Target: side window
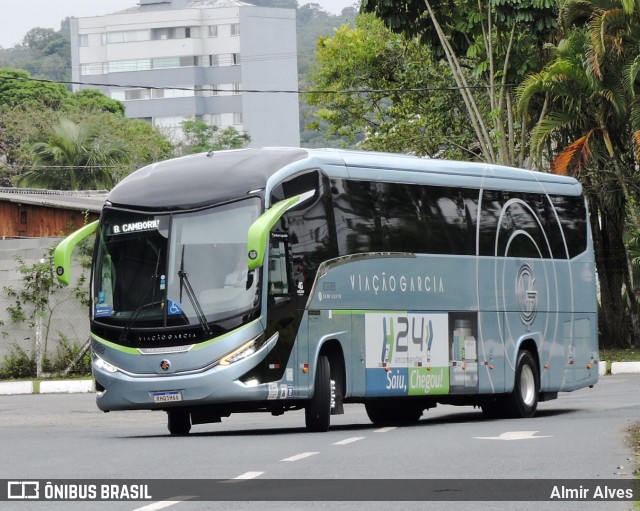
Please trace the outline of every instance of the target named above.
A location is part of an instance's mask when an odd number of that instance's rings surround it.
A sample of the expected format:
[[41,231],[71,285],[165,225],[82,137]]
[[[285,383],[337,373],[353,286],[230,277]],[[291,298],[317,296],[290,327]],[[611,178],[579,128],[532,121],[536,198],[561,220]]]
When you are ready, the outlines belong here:
[[552,207],[545,195],[541,194],[488,190],[484,190],[482,195],[480,229],[480,255],[503,257],[544,258],[566,259],[566,253],[562,245],[560,229]]
[[560,220],[560,222],[569,254],[569,257],[574,257],[584,252],[587,247],[587,218],[586,209],[583,197],[579,196],[552,196],[551,201]]
[[340,254],[347,254],[383,251],[440,254],[458,254],[467,255],[475,253],[475,223],[478,195],[478,190],[398,183],[353,181],[333,181],[332,186],[334,211]]
[[333,206],[336,226],[338,247],[340,255],[384,251],[381,208],[382,209],[380,194],[374,183],[362,181],[336,180],[331,183]]

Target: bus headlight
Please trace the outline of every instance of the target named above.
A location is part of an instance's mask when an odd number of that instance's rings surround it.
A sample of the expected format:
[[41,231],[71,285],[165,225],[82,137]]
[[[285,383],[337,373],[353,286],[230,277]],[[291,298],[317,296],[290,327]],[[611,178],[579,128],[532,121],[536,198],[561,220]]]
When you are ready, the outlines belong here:
[[226,366],[246,358],[256,352],[256,343],[255,339],[244,344],[235,350],[229,353],[223,357],[219,360],[219,365]]
[[94,366],[107,372],[112,373],[118,372],[118,368],[107,362],[98,356],[94,354],[93,355],[93,362]]

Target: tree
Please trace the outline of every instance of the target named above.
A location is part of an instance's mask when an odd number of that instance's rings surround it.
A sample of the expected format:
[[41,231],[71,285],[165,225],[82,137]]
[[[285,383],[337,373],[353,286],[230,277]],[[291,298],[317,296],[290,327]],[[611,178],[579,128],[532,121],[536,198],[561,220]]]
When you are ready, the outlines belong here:
[[100,138],[96,126],[88,122],[77,124],[67,119],[62,119],[45,141],[36,143],[32,146],[33,156],[33,167],[17,178],[19,185],[39,188],[76,190],[109,189],[114,185],[114,168],[129,161],[123,141]]
[[[427,46],[432,47],[436,57],[444,59],[464,103],[466,115],[475,133],[483,158],[489,162],[524,165],[526,153],[526,126],[515,115],[513,92],[510,85],[516,83],[528,70],[537,66],[541,57],[542,44],[549,40],[555,25],[555,3],[551,0],[492,0],[488,2],[465,0],[448,0],[440,3],[427,0],[363,0],[361,6],[362,12],[372,12],[382,19],[391,30],[420,38]],[[465,70],[468,66],[473,69],[476,77],[485,85],[485,89],[474,89]],[[485,112],[479,104],[485,96],[490,106]]]
[[2,68],[0,71],[0,108],[5,107],[12,107],[19,106],[33,108],[40,108],[45,107],[56,109],[60,107],[67,98],[69,93],[65,86],[61,84],[45,82],[34,80],[28,72],[20,70],[8,68]]
[[69,95],[62,107],[66,112],[83,112],[84,114],[92,112],[107,112],[119,115],[124,117],[125,109],[121,102],[110,98],[100,91],[96,89],[84,89]]
[[443,65],[433,61],[431,51],[416,38],[408,39],[387,29],[381,21],[371,14],[361,14],[356,18],[355,27],[344,25],[335,31],[333,37],[322,37],[318,40],[316,56],[317,64],[307,76],[314,89],[326,91],[350,91],[343,93],[313,93],[306,98],[310,104],[320,107],[316,115],[328,123],[328,132],[366,149],[415,153],[421,155],[459,157],[469,158],[468,148],[473,140],[473,134],[463,120],[464,105],[449,88],[455,85],[447,76]]
[[178,151],[182,154],[190,154],[213,150],[238,149],[244,147],[251,141],[250,134],[238,132],[232,125],[222,130],[219,126],[214,125],[210,125],[200,120],[187,120],[182,122],[182,127],[184,138],[178,145]]
[[[553,60],[540,72],[530,76],[519,89],[520,110],[526,111],[532,98],[537,95],[545,95],[546,107],[533,132],[532,143],[540,158],[551,160],[552,172],[573,175],[582,179],[590,204],[603,313],[601,317],[601,331],[604,341],[611,344],[622,343],[628,338],[627,317],[631,318],[635,340],[640,338],[640,321],[637,292],[631,279],[624,242],[627,220],[631,220],[636,232],[640,231],[640,220],[637,210],[639,188],[637,184],[638,144],[640,140],[637,121],[640,117],[637,95],[640,85],[637,79],[637,68],[640,64],[640,12],[634,3],[619,1],[566,0],[560,13],[560,19],[565,35],[556,48]],[[625,309],[625,294],[630,306]]]

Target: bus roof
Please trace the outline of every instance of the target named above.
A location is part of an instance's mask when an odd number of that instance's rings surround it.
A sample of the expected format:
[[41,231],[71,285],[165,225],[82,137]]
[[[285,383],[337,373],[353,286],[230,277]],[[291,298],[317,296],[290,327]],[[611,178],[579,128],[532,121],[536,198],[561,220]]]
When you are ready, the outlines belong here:
[[484,163],[430,159],[398,154],[332,149],[260,148],[202,153],[163,161],[142,168],[128,176],[111,191],[107,199],[111,204],[158,211],[165,210],[197,208],[245,197],[249,192],[271,188],[281,180],[305,170],[320,168],[330,178],[347,178],[363,180],[433,184],[524,191],[542,188],[550,193],[581,194],[581,187],[577,180],[568,177]]

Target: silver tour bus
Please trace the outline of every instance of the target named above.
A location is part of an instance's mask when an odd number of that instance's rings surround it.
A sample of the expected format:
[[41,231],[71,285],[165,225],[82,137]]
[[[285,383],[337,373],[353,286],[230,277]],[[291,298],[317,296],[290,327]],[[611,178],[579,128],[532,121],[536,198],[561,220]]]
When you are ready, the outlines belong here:
[[539,401],[595,384],[598,378],[597,308],[595,269],[588,214],[578,181],[568,177],[479,163],[456,162],[389,154],[324,149],[272,148],[213,152],[172,159],[145,167],[128,176],[110,192],[100,218],[63,240],[55,252],[56,271],[63,282],[68,282],[72,250],[79,241],[96,231],[91,282],[90,330],[98,406],[102,411],[143,409],[167,411],[170,434],[188,434],[192,425],[217,422],[233,413],[263,411],[277,415],[303,408],[309,431],[327,431],[331,415],[343,413],[343,403],[364,403],[369,418],[375,424],[406,424],[418,421],[424,411],[440,403],[479,406],[487,417],[533,417]]

